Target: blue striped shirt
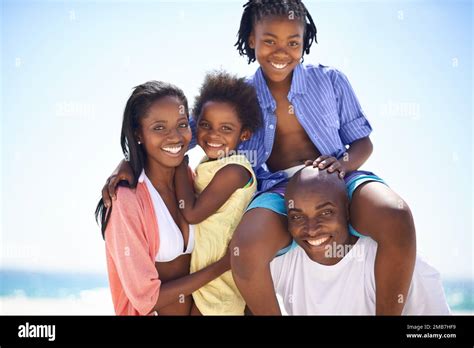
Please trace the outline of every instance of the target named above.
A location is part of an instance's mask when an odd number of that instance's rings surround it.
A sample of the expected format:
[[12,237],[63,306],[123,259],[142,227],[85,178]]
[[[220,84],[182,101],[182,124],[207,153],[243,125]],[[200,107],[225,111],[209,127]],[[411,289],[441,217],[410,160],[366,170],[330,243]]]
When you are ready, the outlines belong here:
[[[288,99],[292,106],[299,122],[322,155],[329,155],[340,158],[346,150],[346,146],[359,139],[369,136],[372,129],[362,110],[355,94],[346,76],[338,70],[321,65],[317,66],[299,64],[294,70]],[[270,172],[265,163],[271,154],[276,130],[277,118],[275,114],[276,103],[267,85],[260,67],[255,74],[247,80],[256,90],[263,117],[263,126],[247,141],[241,142],[237,152],[246,154],[253,167],[257,177],[259,191],[265,191],[286,179],[286,175],[282,171]],[[195,122],[191,119],[191,127],[193,131],[193,139],[190,148],[196,145],[195,128]]]

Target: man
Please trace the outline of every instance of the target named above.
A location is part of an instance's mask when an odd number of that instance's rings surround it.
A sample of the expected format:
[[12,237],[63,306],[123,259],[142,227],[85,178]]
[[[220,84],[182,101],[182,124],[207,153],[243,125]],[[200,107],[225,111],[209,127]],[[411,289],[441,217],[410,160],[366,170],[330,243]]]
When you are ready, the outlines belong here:
[[[288,212],[288,228],[294,240],[293,249],[284,255],[276,258],[270,264],[271,272],[276,292],[282,297],[287,314],[300,315],[335,315],[339,314],[360,315],[374,315],[376,310],[374,268],[377,243],[368,237],[364,237],[351,228],[349,221],[349,198],[356,188],[370,181],[377,181],[383,184],[381,179],[373,175],[361,178],[346,186],[337,174],[333,174],[310,167],[305,167],[293,176],[286,190],[285,202]],[[407,298],[400,295],[397,300],[404,304],[403,315],[444,315],[451,313],[446,301],[439,274],[436,270],[417,256],[414,273]]]

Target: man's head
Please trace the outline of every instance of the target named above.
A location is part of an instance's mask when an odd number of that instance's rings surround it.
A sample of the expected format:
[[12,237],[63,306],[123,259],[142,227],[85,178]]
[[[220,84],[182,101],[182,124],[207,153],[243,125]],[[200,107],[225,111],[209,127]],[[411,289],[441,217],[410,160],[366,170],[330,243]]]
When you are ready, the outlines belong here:
[[286,189],[285,198],[288,214],[289,231],[294,239],[305,251],[312,260],[321,264],[330,265],[337,263],[340,258],[327,256],[330,254],[335,257],[335,253],[328,253],[328,248],[342,245],[353,244],[356,240],[348,233],[349,204],[344,181],[336,174],[308,166],[296,173],[290,181]]

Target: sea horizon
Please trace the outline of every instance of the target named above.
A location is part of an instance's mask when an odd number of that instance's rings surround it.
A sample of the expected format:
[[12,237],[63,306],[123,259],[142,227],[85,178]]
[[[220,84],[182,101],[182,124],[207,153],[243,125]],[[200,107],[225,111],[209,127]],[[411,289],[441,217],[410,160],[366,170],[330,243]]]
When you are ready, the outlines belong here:
[[[107,274],[90,272],[82,272],[70,273],[54,271],[33,271],[13,269],[0,270],[0,315],[114,315]],[[464,315],[474,315],[474,278],[462,277],[442,277],[443,285],[448,303],[453,314]]]

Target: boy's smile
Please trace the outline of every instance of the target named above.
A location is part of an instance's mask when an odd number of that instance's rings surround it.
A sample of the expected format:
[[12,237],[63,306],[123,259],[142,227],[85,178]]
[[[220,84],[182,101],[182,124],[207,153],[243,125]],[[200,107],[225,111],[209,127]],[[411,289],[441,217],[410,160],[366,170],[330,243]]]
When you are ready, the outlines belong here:
[[300,62],[303,51],[304,25],[298,20],[291,20],[283,16],[270,16],[256,22],[252,33],[249,38],[249,46],[255,50],[256,58],[262,69],[266,78],[273,82],[281,82],[289,79],[294,68]]

